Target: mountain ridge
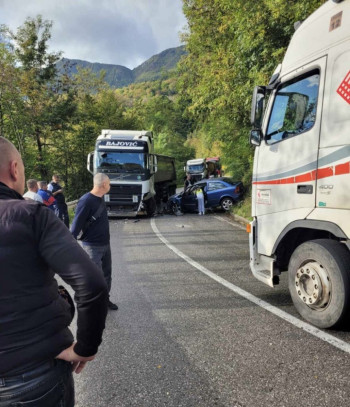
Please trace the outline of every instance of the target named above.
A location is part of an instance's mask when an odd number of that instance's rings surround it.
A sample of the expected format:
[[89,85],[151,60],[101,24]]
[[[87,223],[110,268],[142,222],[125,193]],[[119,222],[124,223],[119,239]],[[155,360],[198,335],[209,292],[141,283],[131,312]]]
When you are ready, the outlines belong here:
[[98,74],[102,71],[105,71],[105,81],[113,88],[120,88],[135,83],[150,81],[168,77],[171,71],[175,69],[177,64],[182,56],[186,54],[185,46],[178,46],[180,47],[170,48],[165,50],[160,53],[153,56],[138,66],[133,69],[128,68],[122,65],[108,64],[96,62],[92,62],[76,59],[62,58],[56,65],[58,72],[62,74],[67,69],[66,73],[71,76],[77,73],[77,67],[90,69],[93,73]]

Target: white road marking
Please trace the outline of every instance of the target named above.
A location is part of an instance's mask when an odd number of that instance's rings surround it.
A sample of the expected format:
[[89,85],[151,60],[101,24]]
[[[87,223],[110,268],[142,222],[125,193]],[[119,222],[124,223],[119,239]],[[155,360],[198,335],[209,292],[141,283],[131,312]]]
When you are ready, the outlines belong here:
[[316,337],[345,352],[350,353],[350,344],[335,337],[307,323],[302,321],[295,317],[264,301],[215,274],[182,252],[174,246],[161,234],[156,225],[154,217],[151,220],[151,226],[154,232],[161,241],[171,250],[177,255],[194,267],[206,275],[227,288],[251,302],[261,307],[267,311],[290,323],[299,328]]
[[231,222],[223,218],[218,216],[215,216],[213,217],[219,220],[227,223],[243,230],[245,230],[247,229],[238,223]]

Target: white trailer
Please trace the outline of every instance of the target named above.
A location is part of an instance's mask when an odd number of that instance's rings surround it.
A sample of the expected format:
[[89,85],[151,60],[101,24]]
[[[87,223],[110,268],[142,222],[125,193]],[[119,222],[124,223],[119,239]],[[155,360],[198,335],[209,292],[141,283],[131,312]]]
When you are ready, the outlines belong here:
[[253,128],[250,137],[251,144],[256,145],[254,161],[252,189],[252,212],[253,220],[250,226],[250,266],[255,277],[272,287],[278,283],[281,272],[288,271],[289,290],[295,306],[304,319],[321,328],[328,328],[341,325],[349,321],[350,305],[350,83],[350,0],[329,0],[296,28],[281,66],[277,67],[268,85],[256,87],[253,96],[251,121]]

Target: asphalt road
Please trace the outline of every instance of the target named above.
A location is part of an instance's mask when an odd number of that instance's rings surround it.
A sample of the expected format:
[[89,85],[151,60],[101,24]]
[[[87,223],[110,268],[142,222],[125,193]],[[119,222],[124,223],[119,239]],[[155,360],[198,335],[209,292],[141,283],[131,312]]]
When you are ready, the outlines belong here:
[[225,281],[238,287],[284,312],[300,319],[293,307],[287,288],[287,276],[283,275],[279,286],[272,289],[255,280],[249,269],[248,236],[243,227],[221,213],[202,216],[188,214],[181,216],[165,215],[151,219],[116,219],[110,221],[113,267],[112,299],[118,303],[120,310],[109,312],[103,343],[97,358],[89,364],[81,375],[76,375],[76,407],[156,407],[160,406],[179,407],[221,406],[235,407],[350,406],[350,377],[348,345],[350,338],[350,332],[327,331],[345,345],[345,351],[279,317],[224,285]]

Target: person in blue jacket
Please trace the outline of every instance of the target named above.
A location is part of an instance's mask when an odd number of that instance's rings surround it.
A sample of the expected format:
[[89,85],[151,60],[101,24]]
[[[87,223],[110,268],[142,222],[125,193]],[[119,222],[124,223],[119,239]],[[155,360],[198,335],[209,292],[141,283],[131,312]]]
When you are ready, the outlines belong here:
[[56,199],[55,199],[50,191],[47,190],[48,186],[46,181],[38,181],[38,185],[39,189],[37,193],[42,198],[43,202],[48,208],[52,210],[57,214],[57,206]]

